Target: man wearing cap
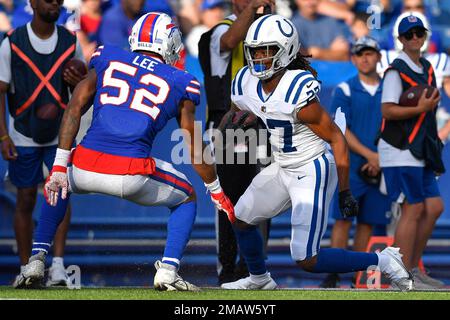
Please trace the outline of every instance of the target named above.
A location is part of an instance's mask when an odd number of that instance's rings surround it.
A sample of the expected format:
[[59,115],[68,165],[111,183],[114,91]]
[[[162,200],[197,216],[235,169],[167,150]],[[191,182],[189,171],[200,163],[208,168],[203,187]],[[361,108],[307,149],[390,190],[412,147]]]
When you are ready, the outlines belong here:
[[397,58],[391,64],[385,74],[382,93],[382,113],[383,119],[378,147],[380,165],[385,176],[387,193],[391,200],[400,203],[402,212],[395,234],[395,244],[400,248],[405,266],[413,272],[416,289],[429,289],[439,287],[439,282],[420,272],[418,268],[418,264],[437,220],[443,211],[443,204],[436,180],[436,175],[445,171],[441,156],[442,152],[442,143],[438,137],[435,113],[440,99],[439,91],[435,89],[427,99],[427,89],[423,92],[416,106],[405,106],[399,105],[401,94],[412,86],[425,85],[436,87],[436,80],[432,66],[425,58],[421,57],[421,49],[426,39],[427,30],[419,17],[412,14],[400,20],[398,28],[399,40],[403,44],[403,49]]
[[[353,250],[365,252],[374,225],[385,225],[389,223],[386,213],[390,208],[390,200],[379,191],[379,184],[380,170],[378,154],[374,143],[381,123],[381,80],[376,71],[376,66],[380,59],[380,49],[378,43],[371,37],[361,37],[354,44],[351,51],[351,59],[358,71],[357,75],[342,83],[335,90],[330,111],[334,113],[340,108],[345,115],[347,127],[345,133],[350,150],[350,187],[352,193],[358,201],[360,210],[358,215]],[[347,249],[349,234],[353,219],[349,218],[343,218],[336,204],[332,213],[333,218],[337,220],[332,228],[331,247]],[[338,274],[329,274],[320,286],[326,288],[338,287],[339,278]]]

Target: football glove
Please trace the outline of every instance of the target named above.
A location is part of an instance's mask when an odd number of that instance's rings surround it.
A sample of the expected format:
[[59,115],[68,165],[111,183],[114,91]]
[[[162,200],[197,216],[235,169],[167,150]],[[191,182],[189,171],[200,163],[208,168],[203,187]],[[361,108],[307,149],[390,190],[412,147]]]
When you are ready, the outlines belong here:
[[223,191],[222,191],[218,193],[211,193],[211,197],[212,201],[216,206],[218,210],[223,211],[226,213],[230,222],[233,223],[237,220],[236,219],[234,211],[234,207],[232,203],[228,197],[227,197]]
[[342,216],[345,218],[357,216],[359,212],[359,207],[358,203],[351,193],[349,189],[339,192],[339,206]]

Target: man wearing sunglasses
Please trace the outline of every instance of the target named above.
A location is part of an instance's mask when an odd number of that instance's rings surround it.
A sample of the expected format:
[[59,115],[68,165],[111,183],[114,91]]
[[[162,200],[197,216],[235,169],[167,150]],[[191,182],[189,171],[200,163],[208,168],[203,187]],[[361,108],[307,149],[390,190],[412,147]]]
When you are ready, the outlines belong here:
[[400,248],[405,266],[413,272],[416,289],[429,289],[439,287],[438,282],[424,274],[418,272],[418,264],[436,222],[443,210],[443,204],[435,177],[437,173],[443,173],[445,169],[442,160],[442,143],[438,137],[435,113],[440,99],[439,91],[435,88],[431,94],[425,89],[419,100],[417,106],[405,106],[399,105],[400,98],[403,92],[414,86],[421,85],[428,85],[436,88],[436,79],[432,66],[425,58],[421,57],[421,48],[426,40],[427,30],[419,17],[411,13],[400,21],[398,27],[399,41],[403,44],[403,49],[397,58],[391,64],[385,74],[382,96],[382,110],[383,120],[378,147],[380,162],[385,178],[387,192],[392,201],[400,202],[402,213],[395,234],[395,244]]
[[[82,52],[74,34],[56,24],[61,12],[63,0],[29,0],[33,11],[32,21],[9,32],[0,45],[0,145],[3,159],[9,162],[8,172],[11,181],[17,188],[17,195],[14,224],[19,257],[23,269],[28,261],[31,250],[33,227],[32,213],[36,202],[37,186],[44,180],[42,167],[43,163],[51,170],[55,156],[58,140],[57,136],[64,109],[69,100],[69,86],[74,87],[83,77],[75,70],[68,70],[63,74],[63,65],[73,57],[84,60]],[[64,246],[70,218],[70,214],[66,214],[66,218],[58,230],[55,240],[54,259],[50,269],[48,285],[67,285],[67,277],[63,263]],[[6,96],[8,100],[9,118],[9,131],[6,125]],[[17,278],[14,286],[18,285]]]

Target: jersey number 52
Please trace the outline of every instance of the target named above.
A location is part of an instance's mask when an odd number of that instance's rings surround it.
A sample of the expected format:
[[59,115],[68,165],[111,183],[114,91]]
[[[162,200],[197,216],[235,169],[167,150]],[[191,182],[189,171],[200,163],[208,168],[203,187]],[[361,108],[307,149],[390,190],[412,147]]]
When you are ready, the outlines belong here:
[[[100,101],[102,104],[121,105],[127,101],[131,90],[133,95],[130,106],[130,108],[147,114],[155,120],[159,116],[160,110],[157,105],[165,102],[170,90],[168,83],[163,79],[153,74],[149,73],[144,75],[139,79],[139,83],[147,86],[152,85],[158,88],[157,95],[144,88],[132,89],[127,81],[114,77],[114,72],[119,72],[133,77],[137,74],[138,68],[121,62],[113,61],[109,66],[105,72],[103,78],[103,83],[102,87],[110,87],[119,89],[117,96],[113,96],[103,92],[100,96]],[[144,98],[151,102],[151,105],[145,103]]]

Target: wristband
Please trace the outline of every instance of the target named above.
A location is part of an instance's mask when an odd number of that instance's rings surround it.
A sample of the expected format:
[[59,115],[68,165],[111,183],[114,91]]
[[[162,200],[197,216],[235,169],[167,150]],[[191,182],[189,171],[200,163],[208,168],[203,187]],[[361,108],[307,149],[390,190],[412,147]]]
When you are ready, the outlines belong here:
[[204,184],[206,188],[207,188],[210,193],[214,193],[214,194],[222,192],[222,190],[219,179],[218,177],[216,180],[211,183],[207,184],[207,183]]
[[59,148],[57,148],[56,154],[53,166],[55,167],[56,166],[67,167],[71,153],[71,152],[72,151]]

